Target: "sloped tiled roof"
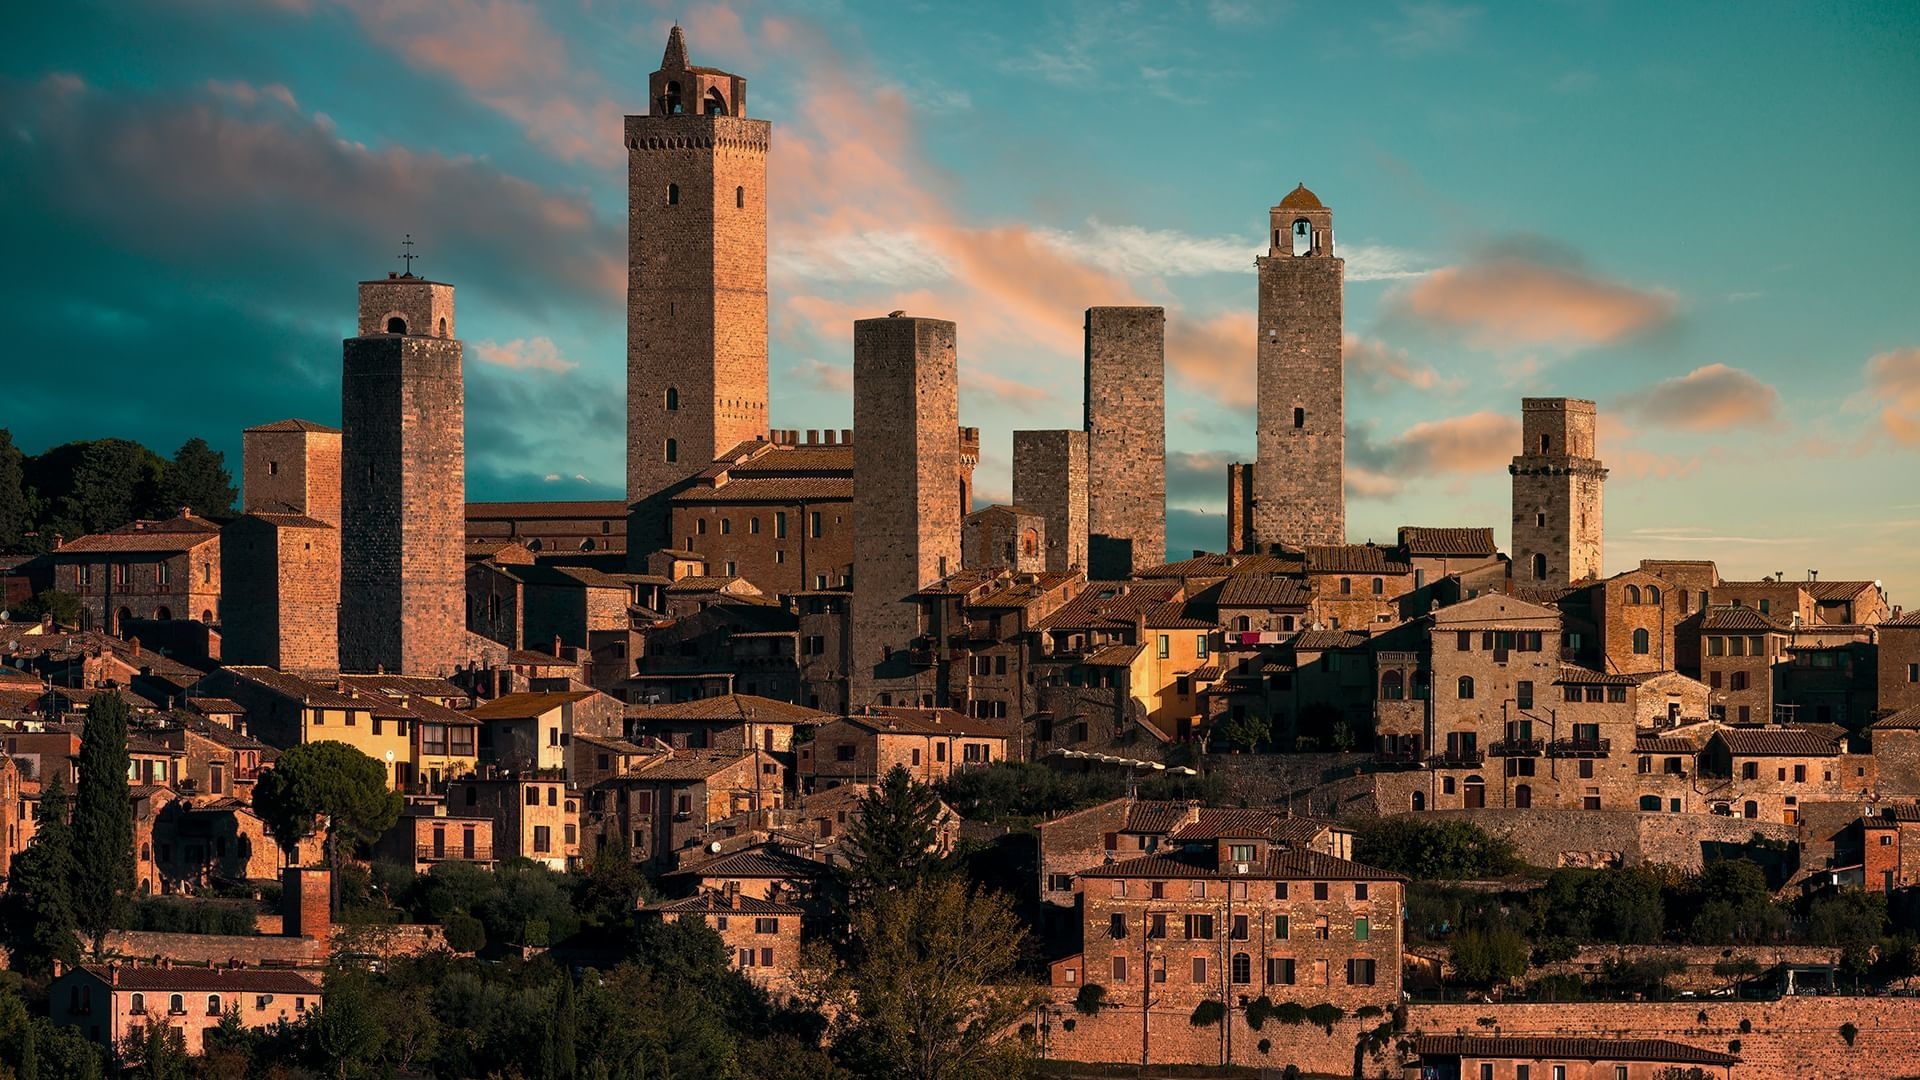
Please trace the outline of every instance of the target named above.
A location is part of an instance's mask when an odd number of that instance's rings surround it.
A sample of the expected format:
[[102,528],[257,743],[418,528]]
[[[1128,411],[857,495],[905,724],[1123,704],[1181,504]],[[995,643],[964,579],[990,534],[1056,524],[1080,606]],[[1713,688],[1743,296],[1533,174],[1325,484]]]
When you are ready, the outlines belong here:
[[1178,579],[1285,573],[1299,573],[1301,565],[1301,555],[1245,554],[1238,555],[1220,554],[1207,554],[1143,569],[1136,572],[1134,576],[1139,579]]
[[1726,744],[1730,753],[1735,756],[1829,756],[1839,753],[1838,740],[1827,734],[1796,727],[1770,728],[1734,728],[1721,729],[1717,734]]
[[1253,878],[1273,880],[1364,880],[1405,881],[1403,875],[1308,850],[1286,849],[1270,847],[1265,864],[1250,866],[1247,874],[1239,874],[1231,867],[1220,867],[1210,859],[1192,859],[1163,854],[1154,854],[1095,867],[1081,872],[1082,877],[1113,878]]
[[1890,714],[1873,723],[1868,730],[1920,730],[1920,705]]
[[144,991],[190,991],[246,993],[320,994],[320,984],[307,976],[292,971],[251,968],[144,967],[122,967],[115,971],[103,965],[85,965],[85,971],[121,989]]
[[864,713],[848,715],[847,722],[881,733],[940,736],[951,735],[992,738],[1007,738],[1013,734],[1012,730],[988,720],[970,717],[951,709],[875,706]]
[[824,869],[821,863],[792,854],[779,847],[761,845],[715,856],[696,864],[682,867],[662,876],[695,876],[709,878],[736,878],[809,879],[819,877]]
[[370,709],[373,703],[366,699],[356,697],[294,675],[263,666],[243,665],[231,665],[221,669],[237,677],[249,681],[282,695],[319,708]]
[[731,915],[754,916],[799,915],[804,912],[799,907],[745,895],[737,894],[730,899],[713,892],[704,892],[695,896],[659,902],[645,906],[642,910],[657,913]]
[[546,501],[466,502],[464,516],[468,519],[553,519],[592,518],[625,519],[628,505],[622,500],[585,500],[567,501]]
[[1144,834],[1166,834],[1188,820],[1198,809],[1187,803],[1175,801],[1147,801],[1135,801],[1128,808],[1128,815],[1123,831]]
[[1431,527],[1403,526],[1398,531],[1398,543],[1411,556],[1491,556],[1497,553],[1493,529],[1489,527]]
[[1649,1039],[1500,1036],[1441,1036],[1418,1036],[1414,1041],[1414,1052],[1419,1055],[1439,1057],[1508,1058],[1533,1060],[1642,1061],[1681,1065],[1731,1066],[1741,1060],[1736,1056],[1669,1040]]
[[1156,607],[1146,615],[1145,628],[1154,629],[1214,629],[1217,625],[1215,620],[1200,618],[1188,611],[1187,605],[1177,601],[1171,601]]
[[671,500],[677,503],[692,502],[743,502],[850,501],[854,492],[852,477],[819,476],[765,477],[742,476],[717,487],[696,486],[674,494]]
[[1042,630],[1133,627],[1149,612],[1172,599],[1181,588],[1178,580],[1151,580],[1131,583],[1110,581],[1090,582],[1080,594],[1043,620],[1040,626]]
[[1247,574],[1233,576],[1224,582],[1218,597],[1218,605],[1223,608],[1246,607],[1270,608],[1279,607],[1306,607],[1312,599],[1312,590],[1298,578],[1275,575],[1257,575]]
[[824,723],[831,719],[827,714],[795,704],[750,694],[728,694],[675,703],[642,705],[629,705],[624,712],[627,718],[637,720],[702,720],[805,724]]
[[149,554],[173,554],[187,551],[218,538],[219,526],[203,518],[188,514],[161,521],[137,521],[108,532],[83,536],[68,542],[50,554],[56,558],[72,554],[105,553]]
[[351,689],[383,693],[457,700],[469,697],[469,693],[443,678],[414,675],[390,674],[344,674],[339,677],[342,683]]
[[1555,682],[1561,684],[1638,686],[1639,682],[1633,675],[1611,674],[1573,665],[1563,665]]
[[1411,574],[1412,565],[1402,560],[1397,550],[1369,544],[1356,545],[1309,545],[1306,549],[1306,573]]
[[247,432],[300,432],[342,434],[341,429],[302,419],[292,418],[243,429]]
[[1681,736],[1643,736],[1637,736],[1634,749],[1636,753],[1653,754],[1693,754],[1698,749],[1691,740]]
[[467,715],[478,720],[511,720],[534,719],[564,705],[578,702],[595,696],[595,691],[568,691],[564,692],[526,692],[510,694],[485,702],[467,711]]
[[679,749],[656,755],[651,759],[641,763],[637,774],[641,779],[673,782],[704,780],[753,756],[754,751],[725,749],[700,748],[696,749]]
[[1742,606],[1712,608],[1702,617],[1701,626],[1702,631],[1730,630],[1749,631],[1776,631],[1784,629],[1782,625],[1756,609]]
[[1296,651],[1321,651],[1344,648],[1354,648],[1364,645],[1370,638],[1364,632],[1349,630],[1303,630],[1294,635],[1290,642]]

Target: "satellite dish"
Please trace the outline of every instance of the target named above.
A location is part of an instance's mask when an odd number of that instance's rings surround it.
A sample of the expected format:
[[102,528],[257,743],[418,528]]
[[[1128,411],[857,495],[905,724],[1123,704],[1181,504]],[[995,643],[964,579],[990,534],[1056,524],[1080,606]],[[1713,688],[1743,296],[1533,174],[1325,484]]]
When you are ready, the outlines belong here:
[[395,755],[393,751],[390,750],[385,753],[385,760],[391,764],[395,759]]
[[717,854],[721,851],[722,845],[718,840],[709,843],[708,848],[710,853]]

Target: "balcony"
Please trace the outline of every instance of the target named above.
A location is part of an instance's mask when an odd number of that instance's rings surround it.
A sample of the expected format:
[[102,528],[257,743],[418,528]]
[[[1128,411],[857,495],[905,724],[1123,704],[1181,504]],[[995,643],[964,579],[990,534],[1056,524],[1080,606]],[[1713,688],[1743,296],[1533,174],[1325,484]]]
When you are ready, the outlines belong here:
[[1569,739],[1555,740],[1548,748],[1548,756],[1577,758],[1588,757],[1604,757],[1610,753],[1610,740],[1605,738],[1595,739]]
[[1436,768],[1478,768],[1484,765],[1485,754],[1477,749],[1446,749],[1438,752],[1428,759],[1429,766]]
[[1516,739],[1498,740],[1490,745],[1488,752],[1494,756],[1508,757],[1538,756],[1544,752],[1545,746],[1544,739]]
[[1420,765],[1421,753],[1417,748],[1395,748],[1397,749],[1377,750],[1373,756],[1374,763],[1381,768],[1411,768]]
[[490,845],[475,845],[471,850],[460,844],[445,845],[419,844],[416,848],[416,862],[461,861],[492,862],[493,858]]

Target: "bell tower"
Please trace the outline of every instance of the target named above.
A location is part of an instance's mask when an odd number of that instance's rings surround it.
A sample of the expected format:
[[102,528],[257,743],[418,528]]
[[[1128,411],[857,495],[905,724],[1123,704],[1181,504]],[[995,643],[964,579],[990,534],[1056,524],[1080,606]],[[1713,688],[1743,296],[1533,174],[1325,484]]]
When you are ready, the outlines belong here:
[[1270,209],[1270,250],[1258,260],[1257,457],[1252,476],[1251,533],[1259,547],[1344,544],[1344,403],[1342,329],[1344,262],[1335,255],[1331,211],[1302,183]]
[[659,70],[650,75],[648,110],[625,119],[625,141],[629,156],[629,219],[627,465],[630,558],[639,559],[667,543],[666,499],[677,486],[737,443],[767,436],[768,428],[766,165],[771,123],[746,117],[746,79],[690,63],[683,30],[672,28]]

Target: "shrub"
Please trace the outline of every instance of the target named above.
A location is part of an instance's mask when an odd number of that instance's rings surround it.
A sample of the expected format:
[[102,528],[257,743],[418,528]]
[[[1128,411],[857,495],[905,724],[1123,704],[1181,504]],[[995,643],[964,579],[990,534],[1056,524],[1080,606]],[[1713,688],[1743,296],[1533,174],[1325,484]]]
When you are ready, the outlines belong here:
[[1223,1003],[1215,999],[1206,999],[1197,1005],[1190,1017],[1190,1024],[1197,1027],[1219,1024],[1225,1019],[1226,1009]]
[[457,913],[445,919],[444,926],[448,947],[458,952],[471,953],[479,951],[486,943],[485,927],[480,919],[465,913]]
[[1084,1015],[1091,1016],[1097,1015],[1103,1005],[1106,992],[1104,985],[1089,983],[1083,985],[1077,995],[1074,1004],[1077,1011]]
[[1430,821],[1405,817],[1384,819],[1361,828],[1356,836],[1354,858],[1359,862],[1403,873],[1413,878],[1453,880],[1502,876],[1521,865],[1510,842],[1490,835],[1476,825],[1462,821]]

